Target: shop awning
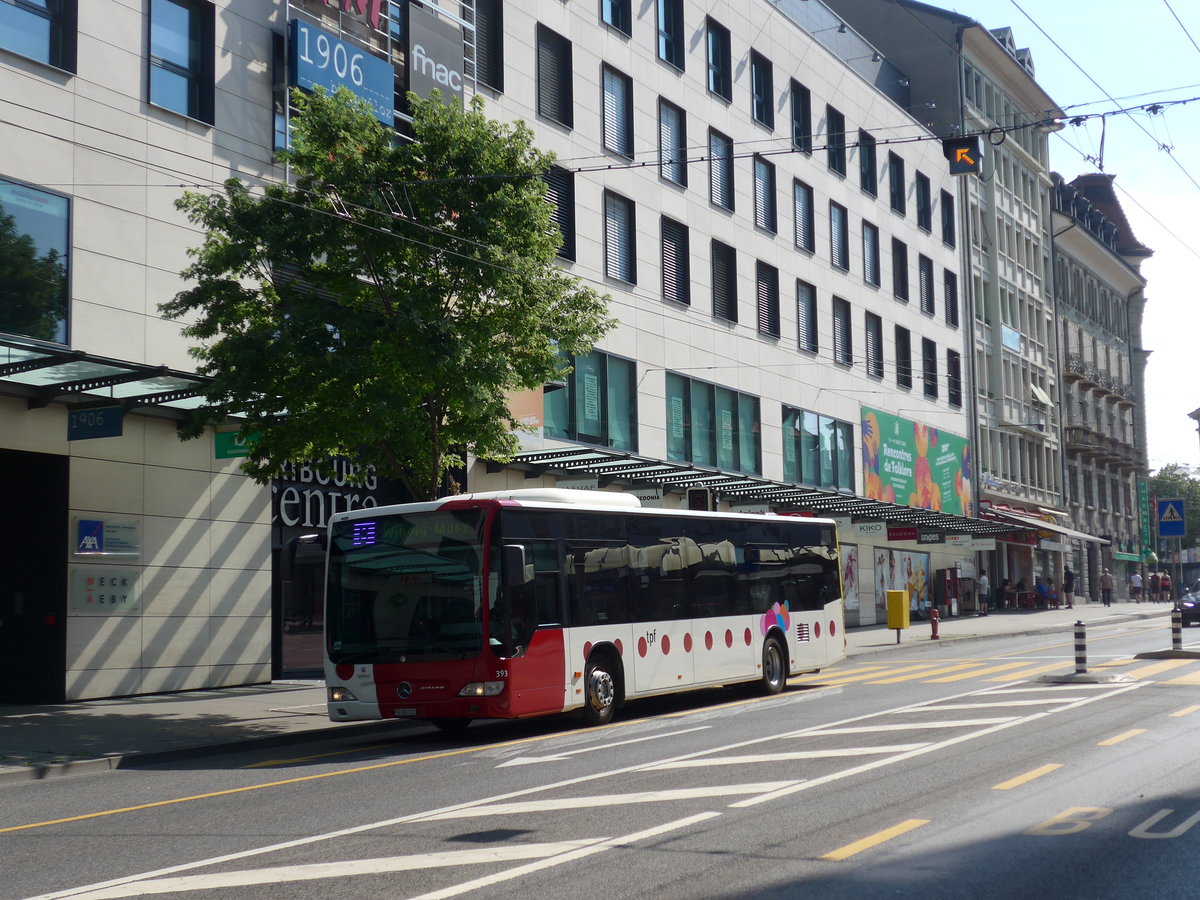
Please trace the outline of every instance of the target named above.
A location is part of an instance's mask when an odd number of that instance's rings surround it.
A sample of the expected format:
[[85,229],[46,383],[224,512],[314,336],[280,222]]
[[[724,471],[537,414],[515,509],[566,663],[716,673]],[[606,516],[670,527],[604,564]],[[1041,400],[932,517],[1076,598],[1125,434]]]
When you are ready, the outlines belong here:
[[806,512],[819,517],[849,518],[860,521],[880,521],[919,526],[957,534],[994,535],[1012,532],[1013,525],[995,520],[964,516],[873,500],[854,495],[682,463],[640,457],[632,453],[584,447],[521,452],[510,463],[489,463],[489,472],[508,468],[525,471],[528,478],[544,475],[591,475],[597,477],[600,488],[613,484],[655,486],[670,489],[706,488],[732,503],[768,503],[780,511]]
[[152,366],[97,356],[80,350],[52,347],[14,340],[0,340],[0,393],[26,398],[30,409],[43,408],[54,402],[78,408],[119,405],[127,412],[135,409],[183,418],[188,411],[203,404],[202,390],[209,379],[195,374],[171,369],[165,366]]
[[1044,520],[1017,514],[1009,511],[991,510],[986,514],[990,517],[1026,528],[1053,532],[1068,537],[1100,544],[1107,545],[1110,541]]

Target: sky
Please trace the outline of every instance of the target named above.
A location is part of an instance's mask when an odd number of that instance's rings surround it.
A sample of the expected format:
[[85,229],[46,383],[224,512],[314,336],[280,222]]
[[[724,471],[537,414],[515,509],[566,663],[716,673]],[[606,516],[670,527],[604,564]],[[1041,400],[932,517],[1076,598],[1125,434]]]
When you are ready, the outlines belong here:
[[1143,345],[1150,352],[1146,382],[1149,467],[1152,471],[1174,463],[1200,470],[1200,435],[1189,413],[1200,408],[1200,311],[1196,304],[1200,283],[1200,76],[1200,4],[1194,0],[1143,0],[1136,4],[1110,0],[924,0],[971,17],[990,29],[1011,26],[1017,48],[1030,48],[1039,84],[1069,116],[1109,112],[1156,103],[1165,107],[1157,116],[1141,111],[1104,117],[1103,150],[1101,157],[1101,118],[1095,118],[1050,137],[1050,167],[1069,181],[1081,174],[1102,171],[1115,177],[1116,192],[1136,237],[1155,252],[1141,269],[1147,279]]

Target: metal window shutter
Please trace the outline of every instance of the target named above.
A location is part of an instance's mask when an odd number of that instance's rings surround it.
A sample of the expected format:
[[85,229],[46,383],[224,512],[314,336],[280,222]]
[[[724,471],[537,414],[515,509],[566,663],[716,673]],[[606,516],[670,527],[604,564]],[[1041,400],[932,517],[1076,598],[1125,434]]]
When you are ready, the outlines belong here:
[[733,322],[737,322],[736,273],[736,253],[732,247],[714,242],[712,252],[712,269],[713,315]]
[[710,198],[713,203],[727,209],[733,209],[733,195],[731,149],[725,139],[717,135],[712,135],[710,139]]
[[686,151],[682,110],[664,103],[660,108],[660,170],[663,177],[680,185],[686,185]]
[[662,266],[663,292],[666,299],[685,304],[690,303],[690,266],[688,256],[688,233],[685,225],[665,218],[662,223]]
[[932,261],[922,255],[919,259],[919,287],[921,299],[921,307],[923,311],[932,314],[934,310],[934,297]]
[[802,282],[797,283],[797,314],[799,333],[799,346],[801,350],[814,351],[818,349],[818,340],[816,319],[815,290],[812,285]]
[[869,284],[877,285],[879,280],[878,233],[872,226],[864,223],[863,230],[864,276]]
[[560,231],[561,239],[558,256],[574,261],[576,252],[575,246],[574,183],[572,172],[558,167],[552,167],[544,176],[547,186],[546,200],[551,205],[552,219]]
[[604,69],[604,147],[614,152],[628,155],[633,150],[628,116],[629,88],[628,82],[619,74],[612,70]]
[[562,122],[569,122],[569,116],[566,106],[566,86],[563,75],[569,79],[569,73],[564,73],[565,64],[563,42],[555,35],[539,34],[537,75],[538,83],[538,110],[540,114]]
[[849,308],[848,302],[835,297],[833,310],[834,318],[834,357],[837,362],[846,363],[851,362]]
[[773,267],[760,261],[756,267],[756,285],[758,320],[758,329],[760,333],[775,337],[779,337],[778,271]]
[[868,315],[866,322],[866,349],[868,374],[877,377],[882,375],[883,367],[882,344],[882,320],[876,316]]
[[630,202],[621,198],[611,196],[606,198],[605,214],[606,218],[606,275],[631,283],[634,281],[633,270],[632,228]]
[[830,209],[830,221],[833,264],[839,268],[848,269],[848,249],[846,245],[847,236],[846,231],[846,211],[840,207],[835,205]]
[[755,188],[755,224],[759,227],[774,232],[777,226],[776,222],[774,188],[774,170],[770,163],[757,157],[754,161]]
[[814,248],[814,224],[813,195],[810,187],[797,182],[794,186],[794,224],[796,237],[795,244],[802,249],[812,252]]

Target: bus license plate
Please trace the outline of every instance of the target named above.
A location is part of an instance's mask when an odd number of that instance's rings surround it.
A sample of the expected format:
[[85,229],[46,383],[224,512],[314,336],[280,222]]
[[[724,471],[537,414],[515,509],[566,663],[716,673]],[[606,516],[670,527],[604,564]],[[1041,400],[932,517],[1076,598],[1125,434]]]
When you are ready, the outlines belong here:
[[414,708],[397,708],[395,712],[395,717],[415,717],[418,711]]

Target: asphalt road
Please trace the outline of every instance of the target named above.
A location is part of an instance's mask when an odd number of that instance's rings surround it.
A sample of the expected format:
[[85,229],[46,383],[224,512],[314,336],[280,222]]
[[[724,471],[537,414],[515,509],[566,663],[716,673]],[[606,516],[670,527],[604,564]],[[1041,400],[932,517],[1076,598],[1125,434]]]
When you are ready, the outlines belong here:
[[475,725],[456,738],[406,724],[385,740],[332,742],[288,749],[286,758],[260,752],[0,788],[0,897],[352,898],[605,896],[615,898],[916,897],[1194,898],[1200,890],[1200,765],[1200,660],[1137,660],[1136,653],[1161,648],[1161,627],[1132,623],[1090,637],[1091,670],[1124,677],[1107,683],[1039,681],[1049,671],[1071,671],[1072,643],[1061,635],[960,645],[921,645],[793,681],[783,696],[763,699],[746,690],[715,691],[636,704],[613,727],[585,730],[569,718]]

